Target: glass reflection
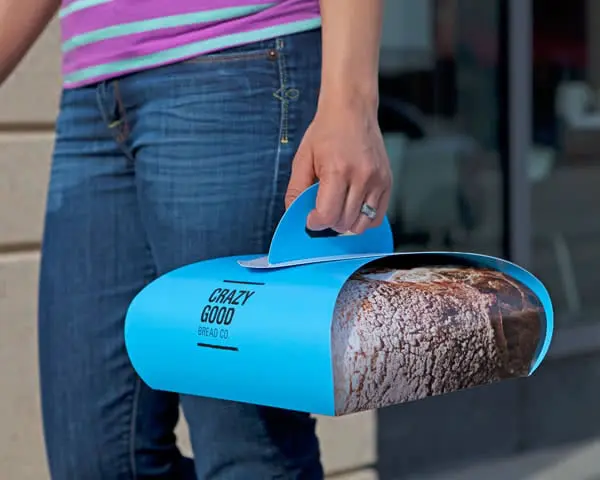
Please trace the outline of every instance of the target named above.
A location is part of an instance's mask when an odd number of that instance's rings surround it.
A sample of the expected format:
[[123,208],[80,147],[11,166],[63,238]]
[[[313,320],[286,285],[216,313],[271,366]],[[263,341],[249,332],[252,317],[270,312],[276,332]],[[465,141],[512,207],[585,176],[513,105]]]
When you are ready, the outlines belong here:
[[388,214],[393,225],[398,250],[433,249],[470,250],[502,256],[501,172],[498,151],[498,2],[470,0],[396,0],[387,3],[382,44],[380,81],[381,97],[380,119],[394,174],[394,193]]
[[547,285],[556,305],[558,326],[599,321],[600,299],[595,290],[600,278],[600,187],[600,2],[592,0],[534,0],[533,75],[533,116],[532,120],[533,140],[529,162],[529,173],[532,191],[532,206],[534,270]]

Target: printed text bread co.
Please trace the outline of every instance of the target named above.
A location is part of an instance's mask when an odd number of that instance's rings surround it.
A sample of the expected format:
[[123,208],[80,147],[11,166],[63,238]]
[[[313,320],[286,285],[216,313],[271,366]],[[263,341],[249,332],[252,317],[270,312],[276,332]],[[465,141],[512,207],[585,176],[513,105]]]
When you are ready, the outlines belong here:
[[[247,286],[244,288],[230,288],[220,287],[213,289],[208,298],[208,303],[202,308],[200,318],[201,324],[198,329],[198,335],[202,337],[217,338],[224,340],[229,338],[229,332],[227,328],[233,321],[237,307],[243,307],[251,298],[256,293]],[[228,279],[225,283],[241,283],[245,286],[247,282],[236,282]]]

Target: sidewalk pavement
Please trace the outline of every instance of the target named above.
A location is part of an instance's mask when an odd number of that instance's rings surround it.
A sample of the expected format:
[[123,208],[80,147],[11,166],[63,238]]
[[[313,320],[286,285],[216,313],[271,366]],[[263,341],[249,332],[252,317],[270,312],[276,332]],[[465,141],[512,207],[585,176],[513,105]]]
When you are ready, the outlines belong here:
[[417,475],[402,478],[406,480],[545,480],[600,480],[600,438],[583,443],[559,447],[500,459],[489,460],[437,474]]

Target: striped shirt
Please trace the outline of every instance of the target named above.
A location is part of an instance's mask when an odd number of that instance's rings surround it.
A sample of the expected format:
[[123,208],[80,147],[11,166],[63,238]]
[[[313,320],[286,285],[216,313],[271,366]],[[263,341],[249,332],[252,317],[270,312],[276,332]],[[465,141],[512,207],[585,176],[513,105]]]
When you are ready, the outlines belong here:
[[68,0],[64,0],[59,14],[62,34],[62,61],[64,88],[74,88],[121,75],[179,61],[226,48],[314,29],[320,26],[319,0]]

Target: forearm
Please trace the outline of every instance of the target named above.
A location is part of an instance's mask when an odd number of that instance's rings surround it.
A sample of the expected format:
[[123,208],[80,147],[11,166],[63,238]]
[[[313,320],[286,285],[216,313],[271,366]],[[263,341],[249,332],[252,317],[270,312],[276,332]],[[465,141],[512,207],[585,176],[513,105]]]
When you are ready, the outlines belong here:
[[0,0],[0,85],[6,80],[42,32],[59,7],[60,0]]
[[319,102],[324,103],[339,102],[357,104],[364,108],[376,110],[378,102],[378,76],[383,0],[320,0],[322,20],[322,36],[323,40],[321,92]]

